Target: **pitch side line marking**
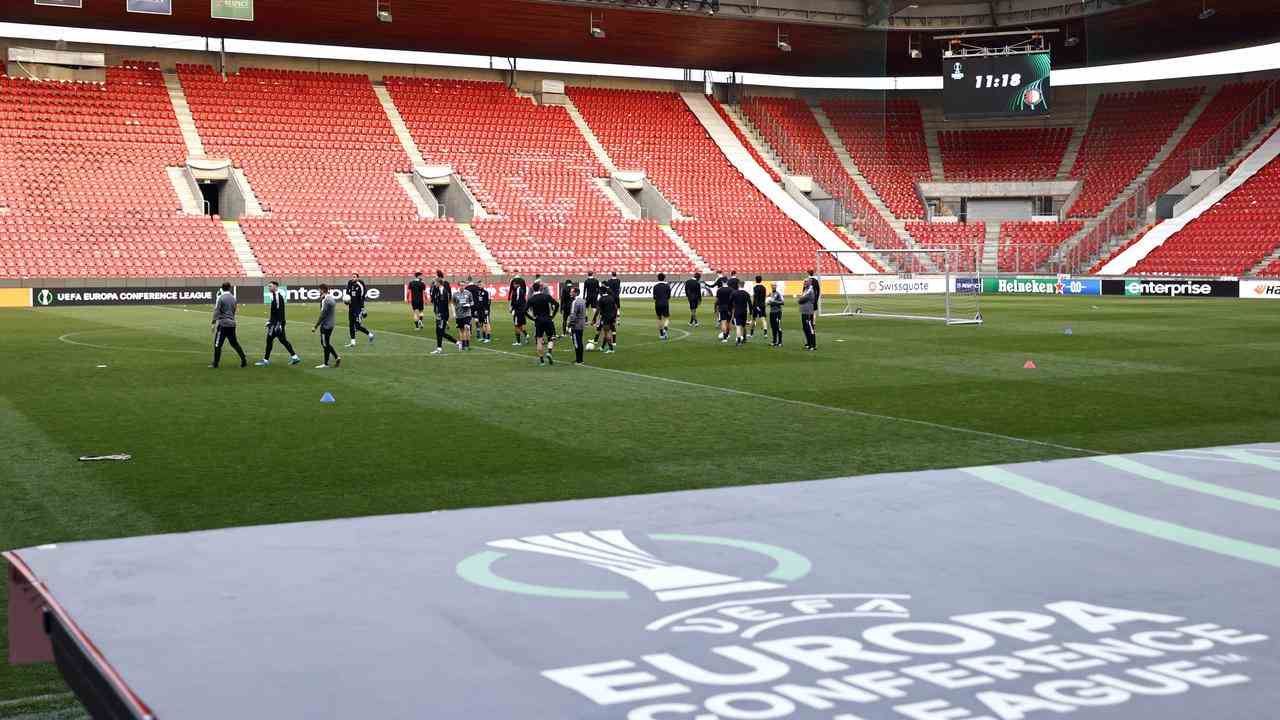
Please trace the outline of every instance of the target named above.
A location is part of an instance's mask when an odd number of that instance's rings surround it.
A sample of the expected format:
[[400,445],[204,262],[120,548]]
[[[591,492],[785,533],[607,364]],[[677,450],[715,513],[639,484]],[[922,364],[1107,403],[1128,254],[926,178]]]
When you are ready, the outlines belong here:
[[1230,488],[1165,471],[1124,457],[1110,456],[1090,459],[1091,461],[1102,464],[1117,470],[1195,492],[1271,510],[1280,511],[1280,499]]
[[64,693],[48,694],[8,700],[0,701],[0,708],[12,707],[29,704],[67,699],[73,697],[73,693],[68,692]]
[[1036,501],[1110,525],[1159,539],[1280,569],[1280,549],[1203,531],[1120,509],[996,467],[987,466],[960,470],[965,473],[1023,495]]

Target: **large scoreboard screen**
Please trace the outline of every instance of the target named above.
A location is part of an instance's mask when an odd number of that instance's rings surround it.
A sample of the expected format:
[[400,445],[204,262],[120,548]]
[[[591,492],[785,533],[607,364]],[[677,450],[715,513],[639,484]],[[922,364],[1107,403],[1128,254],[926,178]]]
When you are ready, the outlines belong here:
[[1022,54],[958,56],[944,58],[943,71],[944,93],[944,113],[947,118],[1011,117],[1044,115],[1050,112],[1050,57],[1048,51]]

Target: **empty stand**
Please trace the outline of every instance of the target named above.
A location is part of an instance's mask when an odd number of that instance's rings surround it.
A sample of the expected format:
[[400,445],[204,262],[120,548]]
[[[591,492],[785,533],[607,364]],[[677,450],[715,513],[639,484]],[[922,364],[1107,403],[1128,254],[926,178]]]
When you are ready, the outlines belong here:
[[[980,222],[964,223],[944,223],[908,222],[907,229],[920,248],[928,250],[939,249],[958,251],[951,254],[949,266],[945,268],[951,271],[971,272],[977,269],[985,240],[985,224]],[[935,254],[934,259],[940,269],[944,267],[941,263],[943,254]]]
[[950,181],[1025,181],[1054,179],[1072,135],[1072,129],[1068,127],[1039,127],[1033,128],[948,131],[939,132],[938,137],[946,179]]
[[153,64],[128,61],[124,67],[107,68],[105,84],[35,81],[0,76],[0,204],[9,209],[0,215],[0,277],[225,277],[243,274],[220,226],[213,219],[185,216],[166,174],[166,166],[184,163],[185,149],[159,68]]
[[1172,89],[1166,90],[1104,94],[1099,99],[1070,176],[1083,182],[1081,193],[1069,211],[1072,217],[1093,216],[1104,209],[1155,157],[1200,98],[1201,89]]
[[[1255,99],[1266,86],[1266,81],[1225,84],[1212,99],[1170,155],[1152,175],[1148,184],[1148,196],[1154,198],[1164,193],[1184,179],[1193,169],[1211,169],[1223,159],[1215,153],[1210,157],[1198,157],[1198,151],[1208,142],[1215,139],[1238,114]],[[1243,129],[1237,142],[1243,142],[1254,128]]]
[[606,270],[630,273],[692,270],[691,261],[653,221],[625,219],[596,182],[608,174],[563,107],[536,105],[497,82],[425,79],[387,78],[387,86],[427,163],[451,164],[491,216],[473,222],[477,234],[506,270],[523,272],[572,273]]
[[931,180],[931,174],[919,106],[915,100],[823,100],[821,105],[857,167],[896,218],[922,218],[925,211],[915,189],[915,182]]
[[841,202],[864,239],[874,247],[885,249],[906,249],[906,245],[874,208],[846,171],[808,105],[801,99],[763,96],[749,96],[742,99],[741,107],[744,114],[782,161],[796,174],[812,177],[820,186]]
[[1130,272],[1137,274],[1167,275],[1178,274],[1211,275],[1237,275],[1245,273],[1266,258],[1280,243],[1271,230],[1280,225],[1280,161],[1273,160],[1254,175],[1172,236],[1136,264]]
[[1280,258],[1270,263],[1257,273],[1258,276],[1263,277],[1280,277]]
[[231,158],[244,171],[269,217],[244,218],[240,224],[265,274],[343,274],[350,272],[403,275],[415,270],[439,268],[453,274],[483,274],[487,269],[455,225],[445,220],[420,219],[413,204],[398,185],[395,174],[410,171],[409,163],[366,76],[362,75],[245,68],[223,80],[211,67],[182,65],[178,69],[193,114],[209,154]]
[[997,265],[999,272],[1039,272],[1055,250],[1083,227],[1083,223],[1078,221],[1063,222],[1005,222],[1001,224]]
[[736,268],[746,272],[798,272],[812,267],[820,245],[769,201],[730,164],[679,96],[670,92],[600,89],[571,86],[567,92],[620,169],[644,169],[653,183],[688,219],[674,221],[684,239],[715,268]]

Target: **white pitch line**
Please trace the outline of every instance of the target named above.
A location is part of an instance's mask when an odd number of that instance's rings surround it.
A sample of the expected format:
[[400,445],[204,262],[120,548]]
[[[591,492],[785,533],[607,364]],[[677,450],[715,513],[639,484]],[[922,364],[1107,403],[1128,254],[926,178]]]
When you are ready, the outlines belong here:
[[49,694],[0,701],[0,708],[12,707],[42,702],[48,702],[57,700],[61,700],[73,697],[73,693],[67,692],[63,693]]
[[[755,399],[788,404],[813,409],[872,419],[891,421],[1007,441],[1034,445],[1085,454],[1106,455],[1104,452],[1014,436],[916,419],[900,417],[768,395],[732,388],[705,384],[665,377],[591,365],[584,365],[579,367],[643,379],[663,382]],[[525,360],[533,360],[535,356],[520,354],[481,346],[477,349]]]

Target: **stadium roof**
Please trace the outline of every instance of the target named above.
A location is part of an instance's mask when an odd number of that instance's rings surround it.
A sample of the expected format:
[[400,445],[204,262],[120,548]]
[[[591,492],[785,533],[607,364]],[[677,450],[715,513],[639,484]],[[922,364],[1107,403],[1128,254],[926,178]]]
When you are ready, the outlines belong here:
[[[443,3],[426,0],[379,0],[390,10],[391,22],[380,22],[375,13],[378,1],[324,0],[254,0],[255,21],[211,20],[206,2],[173,1],[173,15],[129,13],[123,0],[83,0],[83,8],[37,6],[30,0],[13,0],[0,4],[0,22],[23,23],[301,43],[797,75],[860,76],[937,74],[941,46],[931,38],[948,25],[941,19],[955,16],[956,9],[976,7],[953,0],[891,0],[887,18],[878,27],[866,28],[866,9],[859,0],[761,0],[762,11],[750,17],[726,0],[716,15],[698,11],[699,0],[690,0],[686,12],[674,1],[672,11],[639,10],[633,3],[574,0],[473,0]],[[1085,0],[1093,15],[1043,22],[1034,11],[1062,5],[1051,0],[991,0],[986,21],[973,23],[1002,29],[1055,28],[1062,32],[1053,41],[1056,67],[1074,67],[1167,57],[1255,45],[1280,39],[1280,16],[1274,0]],[[852,12],[848,22],[824,21],[825,6],[847,6]],[[592,38],[589,31],[593,14],[606,37]],[[915,61],[908,56],[909,43],[920,45],[924,57]],[[778,31],[785,33],[791,52],[778,50]],[[1211,18],[1199,20],[1205,2],[1217,11]],[[1080,40],[1071,48],[1061,42],[1070,35]],[[1025,13],[1028,25],[1016,24],[1018,12]]]

